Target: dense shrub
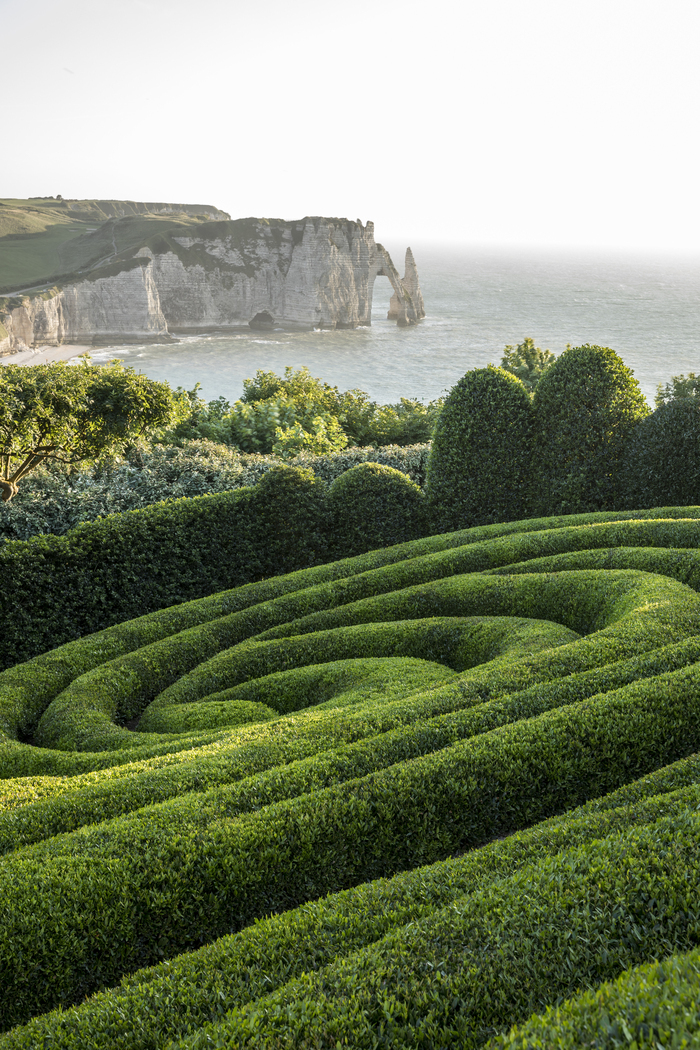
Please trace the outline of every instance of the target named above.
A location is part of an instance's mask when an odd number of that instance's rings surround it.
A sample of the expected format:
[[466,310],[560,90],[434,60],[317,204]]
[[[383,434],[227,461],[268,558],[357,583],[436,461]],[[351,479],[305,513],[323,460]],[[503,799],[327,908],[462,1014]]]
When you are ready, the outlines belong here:
[[302,454],[295,458],[294,465],[312,470],[315,475],[330,483],[347,471],[360,463],[371,462],[395,469],[406,475],[420,487],[424,487],[430,444],[426,443],[407,446],[389,445],[377,448],[347,448],[332,455],[318,456]]
[[528,391],[532,393],[545,372],[556,360],[555,355],[547,349],[543,350],[535,346],[533,338],[526,338],[522,344],[505,346],[500,366],[520,379]]
[[325,559],[326,545],[321,530],[325,484],[297,467],[277,467],[262,478],[261,486],[157,505],[81,525],[65,536],[49,536],[7,543],[0,547],[0,561],[4,583],[0,604],[0,614],[4,625],[0,646],[0,663],[5,666],[79,636],[142,613],[270,575],[283,573]]
[[677,763],[663,771],[677,790],[654,798],[655,788],[664,790],[658,778],[647,777],[633,785],[639,795],[633,804],[616,810],[616,793],[602,798],[603,812],[587,811],[587,807],[499,840],[457,858],[360,885],[262,921],[196,951],[125,978],[122,984],[98,995],[75,1009],[46,1015],[0,1039],[3,1050],[31,1050],[45,1041],[57,1050],[74,1050],[87,1045],[115,1050],[155,1050],[176,1038],[194,1034],[200,1026],[221,1021],[221,1001],[231,1010],[267,995],[306,973],[312,973],[377,942],[392,931],[433,915],[440,909],[532,866],[563,849],[582,847],[619,831],[643,826],[669,815],[678,815],[698,798],[697,786],[691,783],[698,773],[698,759]]
[[[214,493],[256,484],[266,472],[282,462],[278,456],[241,452],[235,448],[208,440],[188,440],[179,445],[156,445],[131,450],[123,459],[110,461],[79,469],[56,464],[29,475],[12,501],[0,504],[0,540],[24,540],[38,534],[63,534],[79,524],[112,514],[141,508],[162,501]],[[424,484],[429,444],[404,447],[350,448],[334,454],[318,455],[305,452],[294,458],[294,465],[312,470],[317,477],[329,482],[358,463],[372,460],[402,471],[418,484]]]
[[675,955],[625,971],[618,979],[582,993],[555,1008],[549,1008],[545,1014],[533,1017],[510,1033],[489,1043],[489,1050],[544,1050],[555,1046],[560,1050],[575,1050],[582,1047],[594,1047],[598,1050],[657,1050],[661,1047],[697,1047],[700,1043],[700,949]]
[[436,425],[427,469],[426,490],[433,527],[437,532],[493,522],[514,520],[525,516],[526,492],[531,466],[531,432],[532,410],[530,397],[519,379],[503,369],[489,366],[468,372],[450,392]]
[[424,495],[421,489],[403,473],[390,467],[367,461],[352,468],[337,478],[330,487],[328,498],[328,526],[331,538],[330,550],[340,556],[360,554],[374,548],[383,547],[417,538],[427,532],[427,518]]
[[407,445],[428,441],[441,406],[441,399],[426,405],[416,399],[401,398],[395,405],[381,405],[371,400],[365,392],[355,389],[342,392],[311,374],[306,367],[297,370],[287,367],[283,377],[270,371],[258,370],[254,378],[245,380],[243,396],[232,405],[222,397],[207,404],[198,394],[199,383],[190,392],[178,388],[182,417],[176,427],[167,433],[166,440],[173,441],[202,438],[233,445],[246,452],[271,453],[277,444],[287,455],[311,449],[327,452],[352,444],[363,446]]
[[700,401],[700,376],[690,371],[686,377],[683,373],[672,377],[670,382],[664,385],[658,384],[654,403],[657,408],[664,404],[677,399],[694,398]]
[[566,350],[544,374],[536,387],[533,399],[535,438],[532,465],[532,511],[537,514],[572,513],[609,509],[619,506],[622,498],[622,467],[626,444],[635,423],[650,412],[636,380],[612,349],[596,346],[586,345]]
[[700,503],[700,398],[672,399],[661,404],[652,414],[636,423],[626,448],[622,474],[623,489],[621,502],[628,507],[650,507],[669,504],[692,505]]

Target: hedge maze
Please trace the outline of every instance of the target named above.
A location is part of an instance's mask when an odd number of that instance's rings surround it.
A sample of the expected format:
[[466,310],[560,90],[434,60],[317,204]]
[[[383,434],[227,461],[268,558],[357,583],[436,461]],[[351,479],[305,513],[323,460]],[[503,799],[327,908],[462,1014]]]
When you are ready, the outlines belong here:
[[518,521],[438,535],[246,584],[116,624],[9,667],[0,674],[0,1048],[66,1048],[499,1047],[700,1046],[700,507],[681,507]]

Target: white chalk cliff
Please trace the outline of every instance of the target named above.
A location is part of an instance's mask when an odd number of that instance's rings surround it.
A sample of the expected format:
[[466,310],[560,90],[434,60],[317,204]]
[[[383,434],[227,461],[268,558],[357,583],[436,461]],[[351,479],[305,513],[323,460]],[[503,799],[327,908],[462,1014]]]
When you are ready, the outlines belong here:
[[173,228],[148,240],[132,252],[117,256],[75,283],[37,294],[0,300],[0,355],[24,348],[65,343],[102,343],[136,341],[166,341],[174,335],[242,327],[349,328],[370,324],[374,281],[380,275],[388,276],[394,290],[389,316],[402,325],[413,325],[425,315],[416,268],[410,248],[406,254],[405,278],[401,278],[385,248],[374,240],[374,224],[311,216],[296,222],[259,219],[226,220]]

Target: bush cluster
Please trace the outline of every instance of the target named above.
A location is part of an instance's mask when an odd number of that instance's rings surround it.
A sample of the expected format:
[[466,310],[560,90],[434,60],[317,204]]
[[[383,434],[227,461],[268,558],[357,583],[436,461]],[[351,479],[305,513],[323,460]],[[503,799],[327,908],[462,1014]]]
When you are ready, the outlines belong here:
[[223,397],[207,403],[198,395],[199,383],[190,392],[178,387],[181,419],[165,436],[165,440],[178,442],[184,439],[208,439],[236,447],[244,452],[277,453],[289,459],[303,452],[332,453],[350,445],[366,446],[411,445],[429,440],[441,403],[440,399],[425,405],[416,399],[402,398],[394,405],[379,405],[362,390],[341,391],[311,374],[306,367],[295,370],[288,366],[283,377],[270,371],[258,370],[254,378],[245,380],[243,396],[232,405]]
[[[38,469],[25,480],[12,502],[0,503],[0,540],[24,540],[36,535],[51,534],[62,535],[82,523],[117,513],[143,508],[159,502],[227,491],[256,484],[266,472],[284,462],[279,456],[248,453],[207,440],[190,440],[178,445],[153,445],[147,448],[133,448],[123,459],[100,462],[90,467],[71,468],[56,464]],[[329,483],[357,464],[372,461],[399,470],[422,487],[425,477],[429,444],[404,447],[390,446],[379,448],[348,448],[336,453],[320,455],[304,452],[295,457],[294,465],[310,470],[319,478]]]
[[532,406],[530,398],[521,381],[505,369],[490,367],[469,372],[452,389],[436,424],[427,471],[426,492],[434,530],[444,531],[493,522],[515,520],[526,516],[528,477],[532,468]]
[[427,531],[423,492],[406,475],[388,466],[363,462],[342,471],[330,487],[309,469],[279,465],[265,471],[256,485],[204,497],[176,500],[87,523],[62,536],[51,535],[4,543],[0,548],[0,560],[6,584],[0,606],[7,625],[0,643],[0,662],[3,667],[68,640],[149,611],[240,584],[371,549],[416,538]]
[[[631,372],[611,349],[597,346],[570,347],[555,360],[538,360],[538,350],[527,340],[520,348],[506,348],[505,369],[485,368],[468,372],[451,391],[436,425],[427,471],[426,490],[433,529],[460,528],[492,521],[515,520],[526,515],[567,514],[626,508],[700,504],[700,400],[694,395],[696,377],[677,377],[658,395],[656,412],[651,413]],[[533,392],[531,397],[520,378],[521,373]]]

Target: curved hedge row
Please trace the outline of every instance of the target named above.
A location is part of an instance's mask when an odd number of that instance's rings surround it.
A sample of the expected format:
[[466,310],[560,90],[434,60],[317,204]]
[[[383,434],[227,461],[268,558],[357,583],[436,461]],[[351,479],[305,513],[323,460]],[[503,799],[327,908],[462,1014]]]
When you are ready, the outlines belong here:
[[555,1046],[564,1050],[589,1046],[604,1049],[636,1047],[640,1050],[658,1050],[659,1046],[695,1048],[700,1042],[700,948],[680,955],[672,955],[660,962],[643,965],[624,972],[620,978],[579,996],[516,1029],[506,1037],[496,1038],[489,1043],[489,1049],[540,1050]]
[[[0,673],[0,1008],[7,1047],[401,1046],[484,1045],[535,1013],[661,957],[686,952],[700,942],[700,817],[700,516],[694,508],[509,523],[424,539],[276,577],[164,609],[80,639]],[[564,1014],[536,1024],[567,1026]]]

